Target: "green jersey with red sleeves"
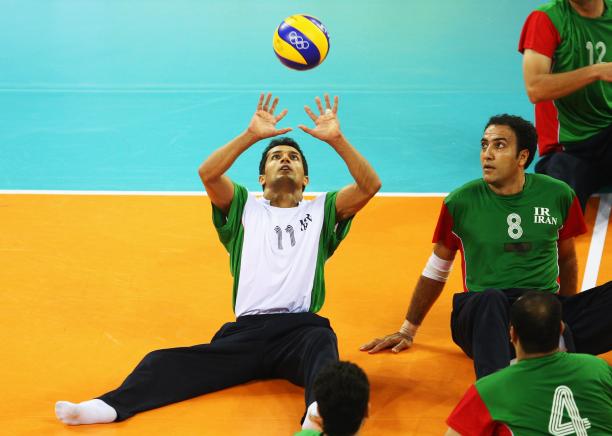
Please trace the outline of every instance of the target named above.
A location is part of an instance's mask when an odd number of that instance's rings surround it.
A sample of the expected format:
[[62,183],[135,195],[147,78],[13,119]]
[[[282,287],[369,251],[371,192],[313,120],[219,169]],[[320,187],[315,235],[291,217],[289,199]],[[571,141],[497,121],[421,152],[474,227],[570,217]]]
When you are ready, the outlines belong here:
[[504,196],[495,194],[483,179],[475,180],[450,193],[444,200],[433,239],[433,243],[442,242],[448,249],[461,251],[464,286],[465,291],[483,291],[487,289],[503,289],[516,288],[535,289],[554,293],[559,290],[558,241],[587,232],[579,203],[572,189],[565,183],[545,175],[535,174],[525,174],[524,189],[516,195]]
[[521,360],[516,364],[482,378],[472,385],[447,419],[447,424],[463,436],[512,435],[596,436],[612,435],[612,368],[603,360],[592,355],[557,352],[543,357]]
[[[524,24],[519,43],[519,52],[531,49],[552,59],[552,73],[562,73],[571,71],[597,63],[612,62],[612,0],[604,0],[604,12],[601,17],[589,18],[579,15],[571,6],[569,0],[552,0],[531,13]],[[561,144],[570,150],[573,142],[586,140],[612,124],[612,83],[600,80],[559,99],[536,103],[536,125],[539,141],[539,150],[541,155],[561,149]]]

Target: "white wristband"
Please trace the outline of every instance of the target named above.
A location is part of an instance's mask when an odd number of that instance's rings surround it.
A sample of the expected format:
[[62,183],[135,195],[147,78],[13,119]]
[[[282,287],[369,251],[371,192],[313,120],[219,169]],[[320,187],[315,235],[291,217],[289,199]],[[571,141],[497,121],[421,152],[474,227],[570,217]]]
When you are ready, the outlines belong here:
[[399,330],[400,333],[405,336],[412,338],[416,335],[419,325],[411,324],[408,320],[404,320],[404,321],[402,325]]
[[453,260],[446,260],[439,257],[434,253],[432,253],[422,273],[423,276],[440,282],[446,282],[452,268]]

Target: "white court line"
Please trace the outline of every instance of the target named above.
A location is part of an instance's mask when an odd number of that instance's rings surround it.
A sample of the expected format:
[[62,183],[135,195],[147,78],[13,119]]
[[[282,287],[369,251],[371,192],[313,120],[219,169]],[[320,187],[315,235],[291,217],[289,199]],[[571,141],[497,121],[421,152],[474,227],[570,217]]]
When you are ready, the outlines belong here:
[[597,279],[607,231],[608,224],[612,207],[612,194],[600,194],[600,200],[595,223],[590,244],[588,256],[582,283],[581,292],[592,288],[596,286]]
[[[133,196],[206,196],[206,191],[123,191],[101,190],[8,190],[0,190],[0,195],[100,195]],[[425,193],[397,192],[389,192],[387,193],[377,193],[376,197],[444,197],[449,193],[437,193],[433,192]],[[305,196],[314,196],[323,194],[323,192],[312,192],[306,191]]]

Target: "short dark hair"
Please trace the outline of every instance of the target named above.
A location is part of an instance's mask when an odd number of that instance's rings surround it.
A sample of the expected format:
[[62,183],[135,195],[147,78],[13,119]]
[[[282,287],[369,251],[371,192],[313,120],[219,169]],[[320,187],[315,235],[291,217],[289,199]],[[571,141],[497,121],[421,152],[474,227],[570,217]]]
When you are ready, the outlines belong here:
[[519,298],[513,305],[510,312],[510,318],[511,324],[514,328],[523,349],[528,353],[544,353],[553,351],[558,347],[561,330],[561,304],[555,295],[544,291],[528,291]]
[[296,149],[299,153],[301,157],[304,170],[304,175],[308,176],[308,165],[305,156],[298,143],[289,137],[281,137],[275,139],[271,141],[267,147],[263,151],[259,165],[259,175],[263,175],[265,170],[265,166],[268,152],[273,148],[277,146],[284,145],[289,146]]
[[320,416],[323,420],[324,434],[328,436],[345,436],[352,435],[358,432],[362,422],[367,413],[370,389],[369,382],[365,373],[361,368],[350,362],[340,361],[329,364],[319,371],[315,379],[313,388]]
[[533,124],[519,116],[517,116],[506,114],[491,116],[485,127],[485,131],[490,125],[502,125],[510,127],[517,137],[517,156],[520,151],[524,149],[528,150],[529,154],[525,166],[526,170],[534,159],[537,147],[537,133]]

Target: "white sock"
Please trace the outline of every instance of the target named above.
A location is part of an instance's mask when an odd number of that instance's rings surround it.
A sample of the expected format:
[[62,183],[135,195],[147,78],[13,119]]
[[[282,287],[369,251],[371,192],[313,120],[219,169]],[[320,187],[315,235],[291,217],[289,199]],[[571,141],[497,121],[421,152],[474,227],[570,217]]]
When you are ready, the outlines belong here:
[[105,423],[113,422],[118,417],[115,409],[100,399],[95,399],[86,401],[77,404],[65,401],[57,401],[55,407],[55,412],[58,419],[64,423],[70,425]]
[[310,429],[320,431],[323,429],[315,422],[310,417],[319,417],[318,410],[318,405],[316,401],[312,403],[308,407],[305,418],[302,425],[302,430]]

